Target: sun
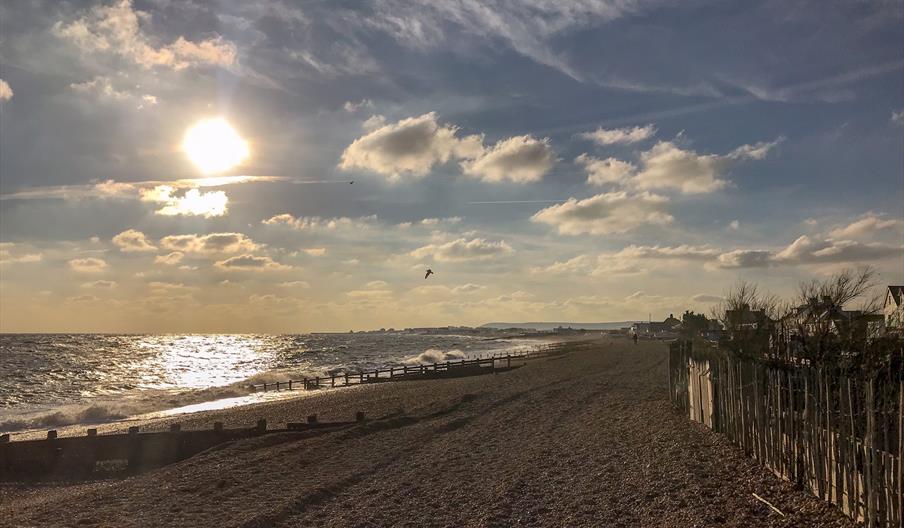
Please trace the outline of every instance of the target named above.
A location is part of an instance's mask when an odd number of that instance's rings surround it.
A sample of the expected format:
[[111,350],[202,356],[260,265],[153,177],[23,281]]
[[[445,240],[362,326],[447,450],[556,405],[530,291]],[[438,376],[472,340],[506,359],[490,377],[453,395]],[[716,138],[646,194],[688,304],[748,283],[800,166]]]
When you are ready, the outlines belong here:
[[187,130],[183,139],[182,148],[190,160],[205,174],[216,174],[230,169],[239,164],[249,156],[249,150],[248,145],[228,122],[222,118],[211,118],[200,121]]

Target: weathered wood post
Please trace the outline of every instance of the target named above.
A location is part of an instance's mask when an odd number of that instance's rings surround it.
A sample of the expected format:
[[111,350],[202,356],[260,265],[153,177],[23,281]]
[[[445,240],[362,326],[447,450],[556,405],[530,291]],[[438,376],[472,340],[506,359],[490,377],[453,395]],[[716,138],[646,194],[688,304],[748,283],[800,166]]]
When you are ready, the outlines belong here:
[[10,442],[10,438],[11,438],[9,433],[4,433],[6,434],[0,435],[0,443],[6,443]]
[[356,422],[361,422],[365,421],[365,413],[361,411],[357,411],[355,416]]
[[98,432],[96,428],[89,428],[88,430],[87,428],[86,435],[89,437],[93,437],[97,436],[97,432]]
[[290,379],[288,382],[288,390],[293,390],[293,380]]
[[257,421],[256,427],[256,431],[260,433],[266,432],[267,428],[267,420],[263,418],[262,418]]
[[312,414],[308,416],[307,417],[307,423],[310,425],[314,425],[318,423],[318,419],[316,414]]
[[139,437],[139,426],[130,426],[128,430],[128,445],[129,443],[127,462],[129,469],[136,470],[140,466],[143,456],[142,441]]
[[219,421],[215,421],[213,425],[213,430],[217,432],[222,432],[224,427],[224,426],[223,422]]
[[56,430],[50,430],[48,431],[47,432],[47,440],[53,440],[57,439],[58,435]]

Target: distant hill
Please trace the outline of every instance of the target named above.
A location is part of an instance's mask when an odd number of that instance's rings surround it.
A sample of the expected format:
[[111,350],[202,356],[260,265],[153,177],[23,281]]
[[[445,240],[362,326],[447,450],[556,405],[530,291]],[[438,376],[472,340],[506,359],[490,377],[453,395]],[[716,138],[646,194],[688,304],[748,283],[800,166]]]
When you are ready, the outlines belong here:
[[493,322],[482,325],[481,328],[517,328],[537,330],[551,330],[557,327],[570,327],[575,329],[598,330],[616,330],[622,328],[631,326],[635,321],[627,321],[623,322],[582,323],[572,322],[523,322],[519,323],[499,322]]

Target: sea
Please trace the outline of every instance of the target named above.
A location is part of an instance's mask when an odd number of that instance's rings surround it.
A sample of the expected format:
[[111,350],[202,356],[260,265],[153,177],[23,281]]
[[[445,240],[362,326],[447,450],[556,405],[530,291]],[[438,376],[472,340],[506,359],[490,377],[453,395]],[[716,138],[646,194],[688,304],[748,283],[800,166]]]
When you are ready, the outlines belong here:
[[471,335],[395,333],[367,333],[274,335],[202,334],[169,335],[52,334],[0,334],[0,432],[17,432],[84,423],[99,423],[183,413],[253,403],[270,398],[287,397],[287,393],[253,393],[249,386],[253,384],[361,371],[408,364],[432,363],[521,349],[537,343],[527,339],[498,339]]

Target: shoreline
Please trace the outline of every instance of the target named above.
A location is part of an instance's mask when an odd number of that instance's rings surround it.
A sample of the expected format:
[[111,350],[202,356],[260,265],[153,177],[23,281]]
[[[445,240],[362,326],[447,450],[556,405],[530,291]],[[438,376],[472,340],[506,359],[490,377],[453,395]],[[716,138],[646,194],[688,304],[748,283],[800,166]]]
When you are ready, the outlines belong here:
[[[218,413],[241,407],[265,406],[270,403],[314,397],[324,391],[348,390],[355,387],[338,387],[311,391],[299,389],[292,390],[260,392],[250,391],[243,394],[233,395],[144,412],[113,420],[81,421],[70,423],[51,424],[25,429],[7,431],[13,441],[45,439],[48,430],[55,430],[60,438],[84,435],[87,428],[97,429],[99,435],[125,431],[132,426],[138,426],[142,428],[156,427],[158,423],[171,424],[184,417],[192,417],[191,422],[207,413]],[[587,336],[577,335],[544,335],[531,339],[519,336],[512,336],[493,339],[506,340],[534,340],[549,344],[589,340]],[[207,390],[229,389],[244,390],[252,384],[241,382],[241,387],[237,384],[221,387],[213,387]],[[90,410],[96,403],[86,402],[83,407]],[[41,414],[49,416],[57,412],[57,408]],[[101,402],[115,404],[116,400]],[[177,395],[191,394],[188,392]]]
[[[75,482],[16,482],[0,484],[0,514],[12,525],[72,526],[284,526],[506,526],[519,524],[542,527],[573,526],[765,526],[854,527],[853,523],[832,507],[780,480],[723,438],[675,413],[668,402],[668,351],[662,342],[631,344],[626,340],[600,339],[595,347],[537,361],[497,375],[373,384],[318,392],[310,397],[200,413],[148,424],[149,430],[161,430],[177,420],[186,429],[207,428],[214,419],[228,427],[245,427],[264,416],[271,428],[316,413],[321,421],[346,421],[360,410],[368,417],[365,423],[315,436],[278,433],[226,444],[177,463],[126,478]],[[781,517],[751,496],[752,491],[778,507],[788,517]]]

